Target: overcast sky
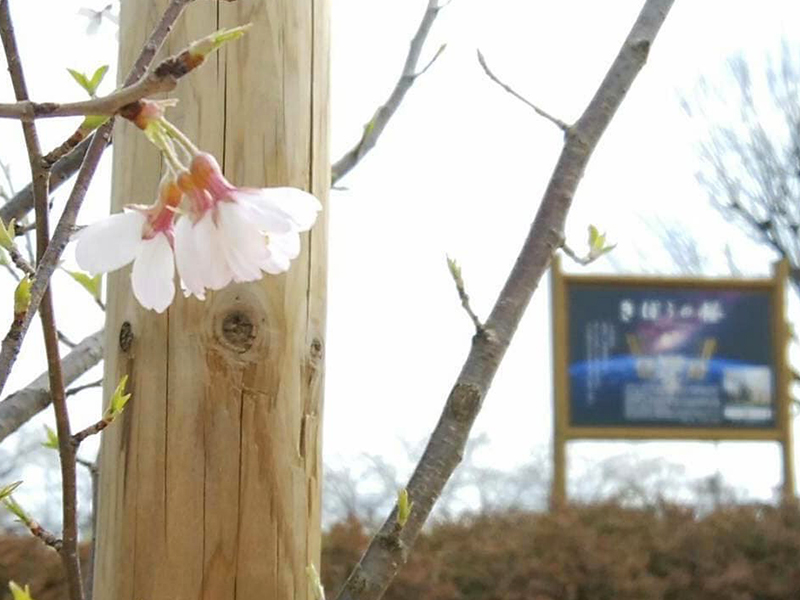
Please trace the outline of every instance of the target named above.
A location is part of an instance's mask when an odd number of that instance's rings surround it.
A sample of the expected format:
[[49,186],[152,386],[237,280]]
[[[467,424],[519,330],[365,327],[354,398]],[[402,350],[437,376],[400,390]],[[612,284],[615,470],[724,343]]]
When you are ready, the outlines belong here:
[[[460,307],[444,261],[447,254],[460,261],[475,311],[486,316],[521,245],[561,147],[561,132],[486,79],[474,56],[479,46],[495,73],[546,110],[569,123],[580,114],[605,73],[641,7],[641,0],[533,2],[529,0],[454,0],[441,13],[423,55],[430,57],[443,42],[449,45],[439,60],[416,84],[375,149],[341,184],[348,189],[331,193],[329,298],[324,447],[327,461],[339,464],[367,451],[401,464],[406,442],[421,441],[432,428],[469,348],[472,326]],[[757,250],[714,212],[695,180],[697,126],[680,111],[679,95],[689,93],[701,74],[711,79],[722,73],[726,59],[738,52],[757,58],[778,48],[782,36],[796,43],[800,4],[794,1],[678,0],[630,93],[592,158],[568,221],[567,240],[580,249],[590,222],[607,231],[617,247],[615,268],[666,272],[672,267],[654,232],[643,223],[657,218],[681,224],[696,235],[712,266],[724,270],[723,243],[731,243],[743,271],[758,275],[769,274],[771,255]],[[337,158],[356,141],[362,128],[392,88],[427,0],[338,0],[333,3],[332,158]],[[552,416],[549,289],[543,280],[476,423],[476,433],[486,432],[491,442],[480,455],[484,462],[511,468],[549,451]],[[76,14],[83,1],[12,0],[11,5],[34,99],[79,99],[81,93],[65,73],[65,67],[92,70],[101,56],[115,57],[113,28],[104,27],[94,36],[65,38],[64,26],[83,32],[86,20]],[[769,498],[781,475],[776,444],[693,443],[572,443],[569,452],[574,478],[592,470],[598,459],[631,451],[644,458],[658,456],[685,465],[687,478],[716,472],[755,497]],[[80,320],[63,305],[59,310],[64,329],[78,339],[102,325],[102,316],[64,276],[55,282],[57,296],[86,306]],[[0,123],[0,158],[11,163],[16,183],[29,180],[18,123]],[[40,332],[33,328],[7,391],[24,385],[42,370]],[[83,223],[108,212],[108,168],[92,189]],[[72,123],[47,123],[44,146],[52,146],[71,130]],[[0,294],[0,315],[10,315],[10,292]],[[0,98],[11,99],[9,82],[0,77]],[[1,288],[11,290],[11,279],[0,273]],[[610,262],[601,260],[593,270],[613,270]]]

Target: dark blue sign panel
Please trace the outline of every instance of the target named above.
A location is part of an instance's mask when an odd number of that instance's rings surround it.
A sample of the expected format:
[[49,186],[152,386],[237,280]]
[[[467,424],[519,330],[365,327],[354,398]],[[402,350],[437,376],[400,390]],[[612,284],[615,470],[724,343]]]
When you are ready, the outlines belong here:
[[772,290],[630,285],[603,286],[572,281],[567,286],[569,335],[568,358],[570,425],[574,427],[664,427],[775,428],[777,424],[775,356],[772,323]]

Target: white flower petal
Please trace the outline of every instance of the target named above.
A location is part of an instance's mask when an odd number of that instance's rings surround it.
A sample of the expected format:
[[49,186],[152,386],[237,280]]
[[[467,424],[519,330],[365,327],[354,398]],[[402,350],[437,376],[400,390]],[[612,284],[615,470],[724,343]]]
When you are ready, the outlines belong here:
[[185,296],[194,295],[201,300],[205,300],[205,288],[202,275],[204,267],[197,259],[198,252],[195,246],[195,237],[192,230],[194,225],[188,217],[182,217],[175,226],[175,259]]
[[222,289],[232,281],[233,275],[222,252],[220,235],[217,226],[213,220],[213,211],[209,210],[198,222],[194,224],[191,230],[194,240],[193,244],[196,255],[194,259],[198,265],[204,285],[208,288],[214,290]]
[[141,243],[135,260],[131,277],[133,293],[136,298],[143,307],[162,313],[171,303],[175,293],[174,276],[174,263],[172,249],[165,235],[159,234],[154,237]]
[[92,275],[113,271],[126,265],[136,257],[137,250],[142,240],[142,229],[147,217],[139,212],[117,213],[103,220],[90,225],[82,230],[73,238],[78,241],[75,254],[78,266]]
[[299,255],[301,248],[300,237],[297,232],[290,232],[290,233],[278,235],[276,234],[269,235],[268,248],[271,254],[280,254],[289,259],[295,259]]
[[[261,193],[264,190],[255,190],[245,189],[237,191],[231,195],[235,200],[234,204],[239,206],[246,210],[249,218],[261,231],[273,233],[285,233],[291,231],[294,226],[292,217],[267,200],[265,201]],[[230,203],[222,202],[220,207]]]
[[262,198],[268,201],[290,217],[297,231],[306,231],[314,225],[318,212],[322,209],[322,205],[316,197],[309,193],[294,187],[277,187],[262,189]]
[[290,260],[287,256],[280,253],[279,251],[275,253],[272,253],[260,264],[260,268],[267,273],[275,275],[288,271],[290,267]]
[[218,206],[219,214],[219,220],[220,246],[229,267],[233,274],[234,281],[241,282],[254,281],[260,279],[262,275],[260,265],[268,256],[266,240],[255,223],[248,219],[249,211],[236,203],[223,203]]

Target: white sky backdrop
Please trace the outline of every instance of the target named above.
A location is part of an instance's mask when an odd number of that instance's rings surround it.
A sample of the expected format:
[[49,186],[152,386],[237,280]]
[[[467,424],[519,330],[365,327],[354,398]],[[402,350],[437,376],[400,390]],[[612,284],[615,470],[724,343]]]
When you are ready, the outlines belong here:
[[[335,466],[369,451],[401,466],[407,464],[404,442],[420,442],[432,428],[468,350],[473,328],[460,306],[444,260],[446,253],[460,261],[475,311],[485,318],[520,248],[561,147],[561,132],[486,79],[474,55],[479,46],[496,74],[543,108],[569,123],[580,114],[605,73],[641,7],[642,0],[550,0],[455,0],[441,12],[421,62],[446,41],[448,49],[414,87],[373,152],[340,183],[347,191],[333,191],[330,204],[329,304],[324,445],[326,460]],[[667,272],[673,268],[656,235],[643,220],[677,222],[699,238],[700,249],[724,272],[723,244],[730,243],[744,273],[766,276],[772,259],[719,217],[695,181],[697,128],[680,110],[679,94],[689,92],[702,73],[712,79],[722,73],[725,59],[738,52],[757,58],[778,49],[781,37],[797,42],[800,3],[790,0],[678,0],[651,52],[649,60],[596,151],[577,194],[567,227],[568,242],[581,250],[590,222],[609,232],[617,266],[632,271]],[[336,159],[358,139],[361,129],[393,87],[427,0],[337,0],[333,2],[332,159]],[[486,464],[510,468],[549,451],[552,398],[548,285],[542,281],[476,423],[476,434],[486,432],[491,440],[479,457]],[[81,99],[83,92],[68,78],[66,66],[86,71],[116,59],[114,28],[104,26],[95,37],[77,36],[87,22],[76,14],[79,6],[104,7],[104,1],[12,0],[11,5],[32,96],[36,100]],[[600,459],[625,451],[684,464],[687,478],[720,474],[755,498],[769,498],[780,477],[779,451],[773,443],[571,443],[569,453],[573,478],[591,471]],[[65,275],[55,280],[60,327],[76,340],[102,326],[102,314]],[[11,163],[18,186],[30,180],[18,123],[0,121],[0,158]],[[40,373],[44,363],[39,329],[33,327],[7,391],[23,386]],[[108,212],[108,156],[79,221],[86,223]],[[72,131],[74,121],[50,122],[40,128],[44,146],[49,149]],[[99,395],[88,393],[73,401],[77,427],[90,423]],[[10,319],[12,279],[0,273],[0,331]],[[8,78],[0,76],[0,99],[13,99]],[[601,260],[593,269],[611,271],[612,264]],[[63,188],[55,194],[58,209],[66,196]],[[102,91],[108,92],[116,74],[111,72]]]

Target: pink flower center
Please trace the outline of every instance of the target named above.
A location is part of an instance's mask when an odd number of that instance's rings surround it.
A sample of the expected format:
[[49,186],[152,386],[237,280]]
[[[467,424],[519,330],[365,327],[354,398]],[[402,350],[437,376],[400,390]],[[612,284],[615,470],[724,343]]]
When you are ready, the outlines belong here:
[[205,153],[200,153],[194,157],[190,168],[192,178],[198,187],[207,191],[215,202],[230,202],[234,201],[231,195],[236,189],[224,176],[216,160],[212,155]]

